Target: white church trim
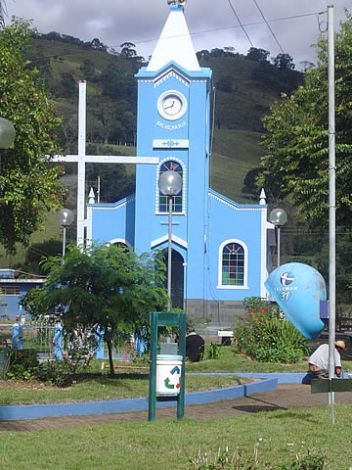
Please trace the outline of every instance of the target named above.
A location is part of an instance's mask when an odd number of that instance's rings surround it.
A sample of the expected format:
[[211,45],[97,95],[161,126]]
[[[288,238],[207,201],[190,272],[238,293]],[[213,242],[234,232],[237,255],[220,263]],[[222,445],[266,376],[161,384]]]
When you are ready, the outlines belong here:
[[[248,248],[246,244],[242,240],[236,239],[227,239],[220,244],[218,254],[218,283],[217,288],[219,289],[234,290],[249,289],[248,284],[248,266],[249,262],[248,255]],[[239,285],[226,285],[222,284],[222,273],[223,251],[224,247],[230,243],[234,243],[238,244],[243,247],[244,253],[244,280],[243,285],[237,286]]]
[[190,80],[188,79],[177,71],[172,67],[171,67],[162,75],[157,77],[154,81],[154,88],[156,88],[171,78],[174,78],[180,82],[186,87],[190,87]]
[[[127,197],[116,203],[101,203],[92,205],[93,207],[98,208],[100,209],[98,210],[106,210],[110,211],[113,210],[118,210],[135,201],[135,196],[134,194],[132,195]],[[89,208],[90,206],[88,203],[87,207]]]
[[210,190],[208,193],[209,196],[215,200],[237,211],[263,211],[263,206],[257,205],[243,205],[237,204],[220,195],[215,193],[214,190]]
[[[152,241],[150,245],[151,248],[154,248],[168,241],[168,237],[169,236],[165,235],[153,241]],[[177,244],[184,248],[188,249],[188,245],[187,241],[184,240],[179,237],[172,234],[172,241]]]

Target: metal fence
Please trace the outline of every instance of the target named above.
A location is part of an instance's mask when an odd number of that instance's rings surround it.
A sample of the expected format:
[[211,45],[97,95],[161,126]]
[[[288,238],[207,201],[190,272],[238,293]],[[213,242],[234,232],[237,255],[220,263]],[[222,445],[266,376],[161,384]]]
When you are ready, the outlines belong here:
[[[22,339],[20,349],[31,349],[36,350],[39,362],[56,359],[54,342],[55,334],[55,326],[54,321],[26,321],[22,329]],[[107,358],[107,351],[104,344],[100,340],[96,329],[77,328],[70,334],[63,329],[63,341],[62,350],[64,357],[69,359],[76,355],[77,351],[83,357],[96,357],[100,359]],[[0,361],[3,363],[8,356],[7,351],[11,352],[13,346],[12,339],[13,325],[9,323],[2,323],[0,326],[0,350],[1,354]],[[135,346],[134,342],[126,341],[119,346],[113,347],[113,358],[120,360],[129,360],[136,355]]]
[[[33,349],[37,351],[39,358],[43,358],[49,359],[53,358],[53,354],[54,324],[47,322],[27,322],[23,325],[22,348],[25,349]],[[12,345],[12,324],[2,324],[0,327],[0,344],[2,345],[1,349],[5,351],[6,347],[11,349]]]

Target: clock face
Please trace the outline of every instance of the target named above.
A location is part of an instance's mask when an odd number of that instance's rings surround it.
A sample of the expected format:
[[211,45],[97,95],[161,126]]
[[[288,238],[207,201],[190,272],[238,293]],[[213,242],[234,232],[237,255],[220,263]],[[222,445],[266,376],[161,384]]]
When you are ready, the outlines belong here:
[[158,100],[158,110],[161,116],[166,119],[170,120],[174,120],[178,119],[183,116],[186,111],[187,107],[187,101],[183,94],[176,91],[167,91],[160,96]]

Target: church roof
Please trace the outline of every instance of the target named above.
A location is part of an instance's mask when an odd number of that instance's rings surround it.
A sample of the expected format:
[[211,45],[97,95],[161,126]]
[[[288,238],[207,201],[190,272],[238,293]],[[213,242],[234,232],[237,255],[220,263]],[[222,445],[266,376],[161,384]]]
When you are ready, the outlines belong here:
[[183,5],[177,4],[172,4],[170,8],[170,12],[158,41],[146,70],[148,72],[157,71],[171,62],[176,64],[189,71],[200,71],[200,67],[198,61],[185,18]]

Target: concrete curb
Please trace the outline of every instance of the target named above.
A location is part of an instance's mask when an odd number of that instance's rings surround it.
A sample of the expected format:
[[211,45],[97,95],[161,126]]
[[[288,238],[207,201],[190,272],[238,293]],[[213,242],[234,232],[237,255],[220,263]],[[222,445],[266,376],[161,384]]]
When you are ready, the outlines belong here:
[[235,376],[247,378],[262,379],[277,379],[279,384],[298,384],[302,383],[303,376],[306,376],[307,372],[288,372],[258,373],[254,373],[232,372],[220,372],[216,373],[210,372],[209,373],[203,372],[192,372],[187,375],[200,375],[213,376]]
[[[35,419],[55,417],[119,413],[143,411],[148,409],[148,398],[144,398],[117,400],[71,403],[63,403],[28,405],[20,405],[0,406],[0,421],[17,420]],[[224,400],[229,400],[258,393],[267,392],[276,390],[278,383],[277,378],[271,378],[248,384],[201,392],[191,392],[185,394],[185,405],[198,405],[212,403]],[[162,408],[176,406],[176,400],[171,401],[162,401],[157,403],[158,408]]]

